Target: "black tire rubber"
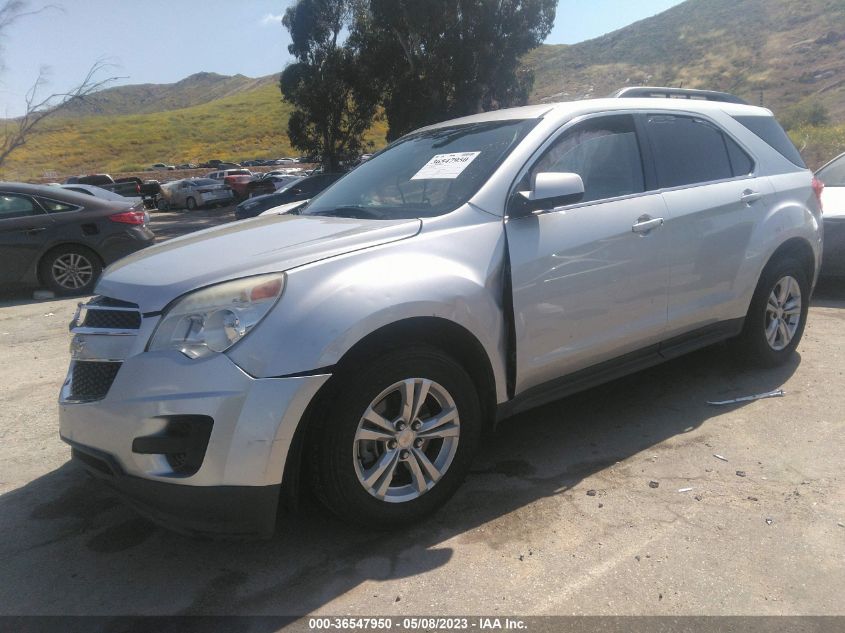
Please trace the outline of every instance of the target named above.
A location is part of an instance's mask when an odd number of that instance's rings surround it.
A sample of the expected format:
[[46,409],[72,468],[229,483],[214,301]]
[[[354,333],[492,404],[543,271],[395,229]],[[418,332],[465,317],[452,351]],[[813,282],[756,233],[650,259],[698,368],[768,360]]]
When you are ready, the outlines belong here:
[[[469,470],[480,440],[482,428],[481,409],[474,383],[462,366],[446,354],[433,347],[416,346],[391,352],[373,359],[364,366],[332,378],[336,382],[331,394],[331,402],[310,431],[305,456],[309,461],[310,486],[322,504],[342,519],[376,529],[384,530],[416,522],[433,513],[451,497],[461,484]],[[397,381],[412,377],[422,377],[434,380],[444,387],[454,399],[460,418],[460,434],[457,451],[446,473],[431,489],[416,499],[402,503],[391,503],[380,500],[369,494],[360,483],[355,472],[353,455],[354,437],[362,414],[380,392]]]
[[[768,264],[762,273],[748,310],[742,333],[736,339],[736,348],[741,360],[761,367],[773,367],[786,363],[799,344],[805,327],[810,300],[810,284],[805,266],[798,260],[792,257],[783,257]],[[783,350],[775,350],[768,344],[765,334],[765,315],[768,298],[778,280],[788,275],[798,281],[801,294],[801,307],[800,320],[794,336],[788,345]]]
[[[86,247],[79,245],[65,245],[52,249],[42,257],[38,268],[40,280],[57,295],[66,296],[71,296],[91,294],[102,272],[102,264],[98,255]],[[52,271],[53,264],[57,258],[70,253],[81,254],[91,263],[93,273],[90,281],[86,285],[76,289],[70,289],[63,286],[54,278]]]
[[197,209],[197,205],[196,201],[193,197],[190,197],[186,198],[186,206],[187,210],[192,211],[193,211]]
[[164,212],[169,211],[169,205],[168,201],[163,198],[159,197],[156,202],[156,208],[160,211]]

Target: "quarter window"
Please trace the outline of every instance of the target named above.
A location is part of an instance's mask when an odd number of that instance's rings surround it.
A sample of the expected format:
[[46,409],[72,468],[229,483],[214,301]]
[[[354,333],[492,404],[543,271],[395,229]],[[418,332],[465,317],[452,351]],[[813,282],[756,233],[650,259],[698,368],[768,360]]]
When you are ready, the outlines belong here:
[[56,213],[72,211],[78,208],[78,207],[68,204],[52,200],[39,198],[38,201],[43,208],[50,213]]
[[586,202],[640,193],[645,190],[643,166],[633,119],[629,114],[590,119],[566,131],[544,154],[532,169],[530,174],[532,182],[537,173],[548,172],[566,172],[579,174],[584,182],[585,193],[581,201]]
[[730,178],[734,175],[724,135],[713,125],[700,119],[689,117],[659,114],[647,116],[647,128],[654,152],[659,188],[669,188]]
[[33,200],[29,197],[5,193],[0,193],[0,219],[6,219],[33,216],[42,212],[37,208]]

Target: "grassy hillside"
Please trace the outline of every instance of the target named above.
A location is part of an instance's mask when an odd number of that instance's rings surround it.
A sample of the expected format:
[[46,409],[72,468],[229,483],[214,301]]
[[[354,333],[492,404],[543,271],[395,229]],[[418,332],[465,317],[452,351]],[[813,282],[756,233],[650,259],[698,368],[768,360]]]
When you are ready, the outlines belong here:
[[206,103],[269,85],[276,85],[277,77],[271,76],[254,79],[241,75],[227,76],[201,71],[173,84],[142,84],[112,87],[99,92],[74,105],[62,114],[66,116],[109,115],[152,113],[185,108]]
[[[214,158],[225,160],[238,160],[248,157],[276,157],[299,154],[290,145],[286,132],[290,106],[282,101],[277,84],[266,82],[251,89],[195,106],[145,114],[58,117],[48,121],[22,148],[12,155],[3,168],[0,178],[8,180],[53,178],[80,173],[139,171],[156,162],[199,162]],[[368,138],[376,145],[383,145],[386,127],[377,122]]]
[[755,104],[760,102],[778,112],[802,100],[821,102],[838,122],[845,122],[845,0],[689,0],[662,13],[596,39],[570,46],[544,46],[529,55],[525,64],[534,69],[536,78],[532,100],[539,102],[604,96],[625,85],[653,85],[711,89],[732,92]]

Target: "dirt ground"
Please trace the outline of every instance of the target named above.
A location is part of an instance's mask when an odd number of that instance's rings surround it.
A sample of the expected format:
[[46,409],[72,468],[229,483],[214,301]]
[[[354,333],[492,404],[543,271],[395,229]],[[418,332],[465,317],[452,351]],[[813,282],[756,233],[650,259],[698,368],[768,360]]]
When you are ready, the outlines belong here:
[[[11,293],[0,301],[0,562],[0,614],[300,614],[378,615],[513,614],[716,615],[845,615],[845,490],[842,467],[845,462],[845,284],[827,284],[816,294],[803,340],[792,362],[776,370],[750,370],[736,363],[726,346],[717,346],[514,417],[486,442],[466,483],[441,512],[413,528],[391,533],[373,533],[348,527],[309,502],[297,515],[279,517],[277,535],[270,541],[240,544],[195,540],[170,533],[140,518],[69,461],[69,448],[59,440],[56,398],[68,364],[68,325],[77,300],[31,300],[31,293]],[[230,219],[224,210],[193,215],[155,213],[154,226],[163,238]],[[706,402],[768,391],[783,387],[786,396],[720,408]]]

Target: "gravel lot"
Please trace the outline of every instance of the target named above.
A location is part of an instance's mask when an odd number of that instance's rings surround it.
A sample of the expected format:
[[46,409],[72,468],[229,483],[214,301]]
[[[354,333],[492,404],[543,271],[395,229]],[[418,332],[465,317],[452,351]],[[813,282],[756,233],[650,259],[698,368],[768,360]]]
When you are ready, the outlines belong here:
[[[67,367],[68,325],[77,300],[30,300],[31,292],[8,293],[0,302],[0,506],[0,614],[417,614],[730,614],[734,615],[845,614],[845,489],[841,467],[845,460],[845,284],[824,286],[816,296],[805,336],[793,363],[773,371],[748,370],[735,363],[725,346],[718,346],[523,414],[504,423],[482,448],[470,478],[451,502],[433,518],[411,529],[379,535],[348,527],[309,503],[295,516],[280,517],[277,535],[272,541],[240,544],[192,540],[155,527],[118,502],[105,488],[68,462],[70,449],[58,439],[56,397]],[[193,214],[154,214],[154,229],[164,238],[231,219],[230,208]],[[706,402],[782,388],[786,397],[724,407],[707,406]]]

